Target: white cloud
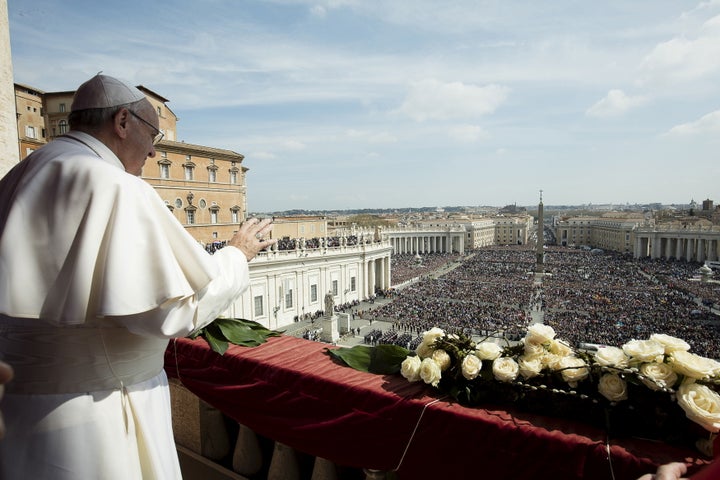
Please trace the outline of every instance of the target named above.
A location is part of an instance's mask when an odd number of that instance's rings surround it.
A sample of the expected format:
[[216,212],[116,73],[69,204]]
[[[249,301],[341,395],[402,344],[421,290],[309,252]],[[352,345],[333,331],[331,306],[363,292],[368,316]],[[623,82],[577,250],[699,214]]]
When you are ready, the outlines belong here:
[[720,110],[715,111],[705,115],[696,121],[678,125],[670,129],[667,135],[677,135],[684,136],[705,134],[707,133],[720,134]]
[[600,117],[605,117],[621,115],[632,109],[647,103],[648,99],[644,96],[627,96],[622,90],[616,89],[611,89],[605,97],[589,108],[586,112],[587,116]]
[[473,118],[493,113],[505,100],[509,92],[509,88],[494,84],[483,86],[467,85],[460,82],[442,83],[433,79],[427,79],[412,84],[404,102],[397,111],[416,121]]
[[311,7],[310,12],[313,17],[321,18],[325,18],[327,14],[327,11],[325,7],[321,5],[315,5]]
[[281,143],[281,147],[285,150],[294,151],[298,151],[303,150],[308,146],[304,143],[296,140],[287,140]]
[[351,138],[356,139],[361,139],[365,140],[369,143],[381,144],[394,143],[398,142],[398,137],[390,133],[385,131],[381,132],[371,132],[362,130],[350,129],[346,131],[346,135]]
[[256,151],[258,152],[253,152],[248,155],[248,157],[252,159],[265,160],[271,160],[276,158],[276,155],[270,152],[264,151]]
[[448,132],[450,137],[462,142],[472,143],[489,137],[488,132],[478,125],[456,125],[458,126],[451,127]]
[[667,41],[659,44],[643,59],[639,67],[640,75],[638,83],[642,85],[653,84],[672,85],[678,82],[685,82],[703,79],[720,73],[720,63],[713,60],[720,58],[720,16],[715,16],[706,21],[698,31],[696,37],[678,36]]

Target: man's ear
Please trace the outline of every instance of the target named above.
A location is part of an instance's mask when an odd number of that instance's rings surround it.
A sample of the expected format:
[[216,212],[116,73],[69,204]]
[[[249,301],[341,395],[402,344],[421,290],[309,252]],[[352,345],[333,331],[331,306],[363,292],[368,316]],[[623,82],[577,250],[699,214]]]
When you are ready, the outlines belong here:
[[129,135],[128,128],[128,124],[130,120],[130,114],[127,108],[121,108],[113,117],[113,128],[115,132],[120,138],[125,139]]

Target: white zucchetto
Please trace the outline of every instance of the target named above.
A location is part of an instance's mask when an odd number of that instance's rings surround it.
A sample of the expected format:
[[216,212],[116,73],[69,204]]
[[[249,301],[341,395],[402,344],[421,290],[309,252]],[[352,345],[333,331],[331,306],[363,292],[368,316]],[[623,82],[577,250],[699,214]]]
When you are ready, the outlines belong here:
[[145,98],[145,96],[140,90],[117,79],[109,76],[98,74],[81,85],[75,93],[71,107],[71,111],[75,111],[88,109],[107,108],[136,102]]

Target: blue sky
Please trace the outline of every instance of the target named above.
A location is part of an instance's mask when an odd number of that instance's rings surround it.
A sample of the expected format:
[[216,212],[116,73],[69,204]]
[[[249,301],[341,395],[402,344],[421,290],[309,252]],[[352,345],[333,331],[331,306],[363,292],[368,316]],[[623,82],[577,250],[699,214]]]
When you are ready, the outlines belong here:
[[260,212],[299,209],[396,208],[434,206],[536,204],[541,188],[546,205],[653,202],[680,203],[709,198],[720,204],[720,1],[659,0],[557,1],[410,0],[404,1],[348,0],[126,0],[122,2],[31,0],[8,0],[14,80],[47,91],[71,90],[99,71],[145,86],[170,100],[168,105],[179,116],[178,140],[232,150],[246,156],[249,211]]

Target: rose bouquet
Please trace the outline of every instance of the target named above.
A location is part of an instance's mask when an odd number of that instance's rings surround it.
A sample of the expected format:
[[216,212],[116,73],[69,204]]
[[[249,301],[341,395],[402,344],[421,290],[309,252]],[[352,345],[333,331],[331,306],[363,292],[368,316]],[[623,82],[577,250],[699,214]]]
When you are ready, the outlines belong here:
[[487,339],[477,342],[468,336],[448,333],[437,327],[423,333],[423,340],[414,352],[392,345],[331,350],[331,354],[355,368],[376,373],[398,372],[410,382],[424,382],[466,405],[495,404],[510,404],[519,410],[586,421],[608,428],[614,436],[644,436],[675,443],[694,442],[703,430],[715,435],[720,429],[720,362],[691,353],[689,345],[683,340],[663,334],[655,334],[646,340],[631,340],[621,347],[598,347],[596,351],[576,349],[557,337],[551,326],[535,324],[529,327],[526,336],[514,345],[501,346]]

